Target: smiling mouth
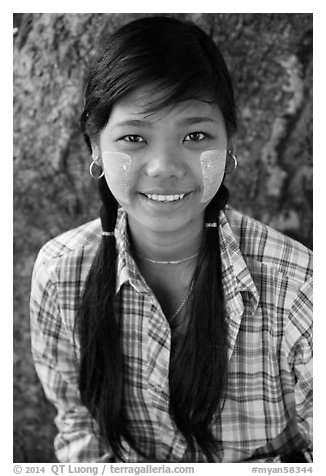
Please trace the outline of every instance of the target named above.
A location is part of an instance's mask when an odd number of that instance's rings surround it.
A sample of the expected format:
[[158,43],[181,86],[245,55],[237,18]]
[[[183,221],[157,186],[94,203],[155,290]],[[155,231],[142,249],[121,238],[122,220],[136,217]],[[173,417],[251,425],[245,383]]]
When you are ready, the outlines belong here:
[[142,193],[140,194],[144,196],[147,198],[152,201],[161,202],[174,202],[183,200],[188,194],[189,193],[163,195],[164,194],[150,194]]

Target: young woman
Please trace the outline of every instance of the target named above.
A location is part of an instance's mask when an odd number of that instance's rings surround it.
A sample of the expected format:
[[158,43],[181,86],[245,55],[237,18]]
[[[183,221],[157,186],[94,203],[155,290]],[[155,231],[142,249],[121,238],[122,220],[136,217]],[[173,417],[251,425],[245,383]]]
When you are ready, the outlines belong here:
[[214,42],[197,26],[167,17],[156,16],[137,20],[126,25],[108,38],[91,68],[87,82],[81,128],[92,157],[90,172],[98,181],[102,205],[101,218],[55,238],[42,248],[34,268],[31,302],[32,349],[37,371],[47,396],[58,409],[55,446],[58,459],[65,462],[116,461],[221,462],[289,460],[288,454],[311,455],[312,378],[311,373],[311,252],[300,244],[227,206],[228,194],[223,182],[225,173],[235,168],[234,140],[237,124],[233,90],[225,62]]

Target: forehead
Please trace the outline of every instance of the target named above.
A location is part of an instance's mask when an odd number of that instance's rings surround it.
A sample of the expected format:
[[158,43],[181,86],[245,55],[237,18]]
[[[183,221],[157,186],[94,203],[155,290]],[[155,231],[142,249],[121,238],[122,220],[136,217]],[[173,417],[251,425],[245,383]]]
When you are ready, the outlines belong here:
[[145,120],[150,123],[154,124],[163,120],[177,122],[183,118],[192,117],[207,117],[220,122],[222,115],[220,109],[216,103],[208,100],[190,99],[176,103],[158,109],[154,106],[160,103],[167,96],[160,92],[151,90],[147,88],[140,88],[126,95],[115,103],[110,114],[109,123],[112,125],[121,121],[129,120]]

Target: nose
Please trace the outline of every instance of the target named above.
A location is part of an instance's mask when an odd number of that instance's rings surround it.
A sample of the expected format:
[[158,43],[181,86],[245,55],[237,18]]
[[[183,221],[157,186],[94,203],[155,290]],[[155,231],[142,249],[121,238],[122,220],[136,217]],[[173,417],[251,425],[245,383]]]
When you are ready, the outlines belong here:
[[169,147],[165,145],[151,151],[147,160],[145,169],[148,177],[153,178],[167,178],[174,177],[181,178],[186,172],[185,168],[185,164],[183,160],[182,155],[178,152],[176,147]]

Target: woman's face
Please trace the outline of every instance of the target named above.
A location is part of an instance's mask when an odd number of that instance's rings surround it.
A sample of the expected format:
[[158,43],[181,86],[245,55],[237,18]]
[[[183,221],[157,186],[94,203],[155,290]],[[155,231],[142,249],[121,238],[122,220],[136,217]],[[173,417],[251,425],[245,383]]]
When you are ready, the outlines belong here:
[[114,104],[107,126],[100,133],[96,146],[99,150],[107,182],[114,196],[128,214],[129,226],[133,225],[156,232],[173,232],[190,225],[194,220],[202,223],[205,208],[220,186],[224,174],[227,143],[227,133],[222,113],[216,104],[194,99],[185,101],[151,114],[145,111],[149,101],[158,98],[144,88],[129,94]]

